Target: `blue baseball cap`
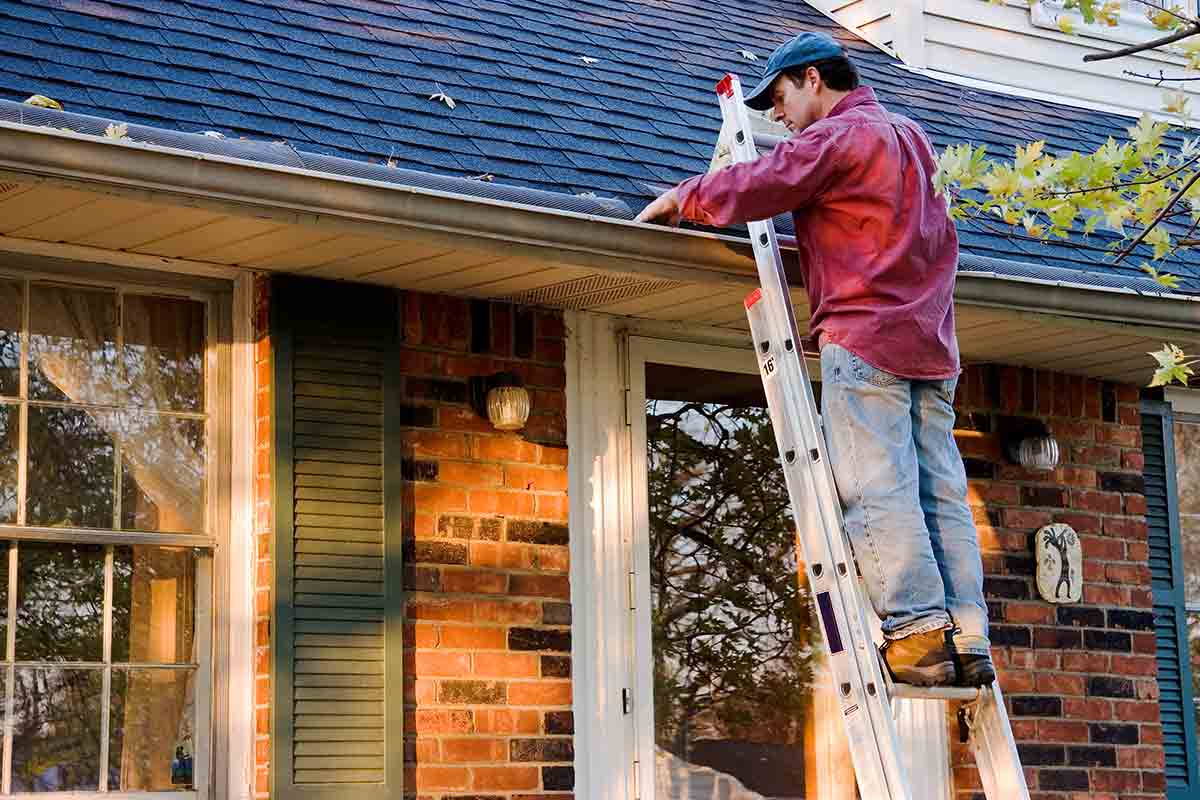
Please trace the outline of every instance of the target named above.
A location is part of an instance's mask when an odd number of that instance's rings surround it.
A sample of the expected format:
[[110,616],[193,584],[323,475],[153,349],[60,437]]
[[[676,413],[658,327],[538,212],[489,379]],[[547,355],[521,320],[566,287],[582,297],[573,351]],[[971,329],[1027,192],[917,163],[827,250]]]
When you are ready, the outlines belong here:
[[771,87],[777,77],[785,70],[809,65],[819,61],[846,55],[844,49],[829,35],[817,32],[804,32],[794,37],[776,49],[768,59],[762,80],[758,84],[744,99],[746,105],[756,110],[767,110],[773,106]]

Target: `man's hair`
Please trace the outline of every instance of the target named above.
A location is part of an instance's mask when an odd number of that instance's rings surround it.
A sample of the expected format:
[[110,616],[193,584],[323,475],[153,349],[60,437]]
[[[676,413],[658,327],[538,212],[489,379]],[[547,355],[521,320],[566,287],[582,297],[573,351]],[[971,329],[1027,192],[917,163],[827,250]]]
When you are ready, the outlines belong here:
[[835,91],[848,91],[858,88],[860,84],[860,79],[857,69],[847,56],[839,56],[833,58],[821,60],[810,64],[785,70],[784,74],[796,81],[802,83],[807,68],[812,67],[817,70],[824,84]]

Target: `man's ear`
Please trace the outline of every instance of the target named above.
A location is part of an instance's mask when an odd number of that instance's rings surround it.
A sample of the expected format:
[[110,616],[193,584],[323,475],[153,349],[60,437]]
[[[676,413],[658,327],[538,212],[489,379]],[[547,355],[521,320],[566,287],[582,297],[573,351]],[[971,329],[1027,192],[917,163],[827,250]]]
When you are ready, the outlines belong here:
[[812,86],[814,91],[819,91],[823,84],[819,71],[814,66],[808,66],[805,70],[805,84]]

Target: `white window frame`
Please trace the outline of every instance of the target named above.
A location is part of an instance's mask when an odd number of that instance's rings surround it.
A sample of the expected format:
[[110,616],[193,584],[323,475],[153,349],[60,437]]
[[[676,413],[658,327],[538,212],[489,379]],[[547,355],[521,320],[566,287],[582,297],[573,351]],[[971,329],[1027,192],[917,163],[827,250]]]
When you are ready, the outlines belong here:
[[[594,800],[655,800],[652,677],[651,650],[647,486],[645,403],[645,363],[661,363],[751,374],[759,372],[748,334],[727,331],[687,329],[677,325],[633,322],[593,314],[568,312],[567,388],[573,644],[576,794]],[[923,765],[910,776],[918,796],[932,800],[950,800],[953,792],[944,701],[897,700],[897,727],[910,764]],[[819,367],[810,361],[810,374],[819,375]]]
[[[254,793],[254,590],[256,549],[254,539],[255,388],[253,318],[254,300],[253,273],[174,259],[167,270],[157,270],[163,261],[90,248],[13,240],[0,245],[0,271],[7,277],[124,289],[152,294],[202,298],[207,305],[206,380],[204,389],[211,422],[208,428],[206,517],[215,521],[206,553],[197,559],[196,635],[198,647],[208,649],[209,659],[198,667],[195,691],[197,740],[193,792],[62,792],[36,795],[57,798],[94,798],[99,794],[142,800],[164,797],[203,800],[248,800]],[[37,539],[107,543],[132,542],[187,545],[199,535],[118,533],[91,530],[27,532],[8,525],[0,538],[15,541]],[[186,284],[203,279],[223,281],[225,290],[192,290]],[[15,581],[14,549],[6,547],[0,557],[9,558],[9,581]],[[9,637],[15,635],[14,593],[10,584]],[[208,765],[200,770],[201,747]],[[111,550],[105,559],[111,567]]]

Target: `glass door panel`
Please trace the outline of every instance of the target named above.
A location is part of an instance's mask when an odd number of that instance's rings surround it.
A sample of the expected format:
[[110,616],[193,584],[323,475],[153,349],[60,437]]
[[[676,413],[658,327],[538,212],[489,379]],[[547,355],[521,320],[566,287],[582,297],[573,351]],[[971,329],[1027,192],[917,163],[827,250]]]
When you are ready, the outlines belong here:
[[794,525],[758,373],[649,362],[644,364],[645,530],[639,540],[648,551],[649,590],[640,625],[649,625],[649,654],[638,659],[638,670],[649,670],[653,707],[654,800],[696,800],[700,798],[802,798],[842,800],[856,795],[837,702],[825,688],[823,649],[797,553]]

